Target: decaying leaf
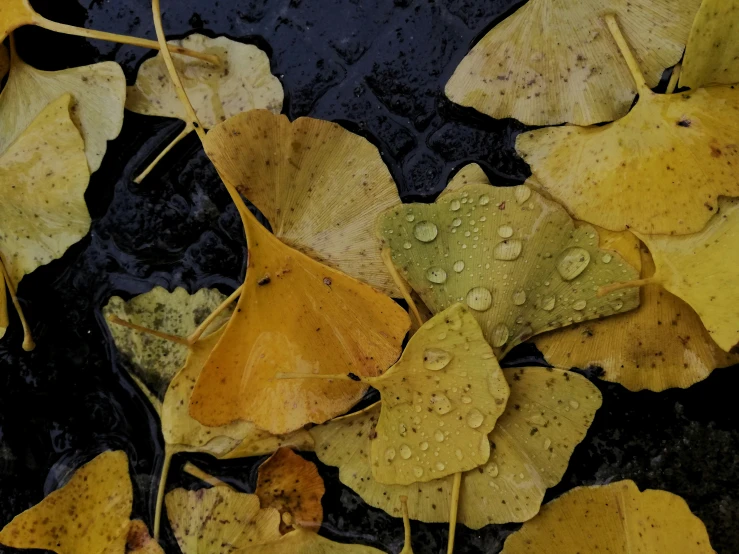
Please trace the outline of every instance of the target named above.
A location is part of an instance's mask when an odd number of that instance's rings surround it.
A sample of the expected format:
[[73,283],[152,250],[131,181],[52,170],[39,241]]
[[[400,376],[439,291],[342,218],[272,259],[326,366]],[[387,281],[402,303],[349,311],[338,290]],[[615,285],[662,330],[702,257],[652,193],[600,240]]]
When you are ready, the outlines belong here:
[[23,276],[59,257],[73,244],[80,240],[87,232],[91,223],[84,197],[90,176],[82,138],[70,115],[71,95],[64,94],[45,107],[30,124],[0,156],[0,189],[4,195],[0,205],[0,252],[13,285],[17,286]]
[[[578,374],[554,369],[529,367],[503,370],[510,386],[510,396],[504,413],[489,436],[491,454],[487,464],[462,474],[458,522],[476,530],[488,524],[526,521],[537,513],[547,488],[558,483],[565,471],[574,448],[584,437],[601,402],[601,394],[588,380]],[[339,418],[309,430],[316,443],[316,453],[322,462],[340,468],[339,479],[362,497],[365,502],[397,517],[401,514],[396,498],[407,495],[410,518],[426,522],[443,522],[448,520],[453,477],[405,486],[380,484],[373,477],[369,455],[381,406],[376,404],[360,412]]]
[[736,270],[739,264],[739,199],[719,198],[719,210],[703,230],[695,234],[679,236],[640,235],[654,258],[656,269],[654,276],[648,280],[660,284],[666,289],[686,302],[695,310],[711,336],[718,346],[727,352],[739,343],[739,289],[735,282]]
[[693,514],[682,498],[666,491],[648,490],[641,492],[633,481],[625,480],[606,485],[575,488],[544,506],[538,516],[507,538],[501,554],[530,554],[535,551],[550,554],[571,554],[577,552],[607,552],[611,554],[652,553],[687,554],[714,554],[704,524]]
[[379,390],[383,401],[370,452],[373,476],[379,483],[404,485],[429,481],[478,467],[486,462],[490,455],[490,445],[487,436],[504,410],[509,393],[508,384],[477,322],[469,310],[460,304],[454,304],[425,323],[409,341],[399,361],[382,376],[363,380]]
[[123,451],[106,451],[76,471],[68,483],[45,498],[38,504],[14,518],[0,533],[0,544],[16,548],[27,548],[51,550],[59,554],[124,554],[127,540],[133,499],[132,486],[128,471],[128,459]]
[[[653,284],[642,287],[640,304],[637,309],[616,317],[586,322],[535,337],[533,341],[549,363],[561,367],[599,367],[603,369],[602,379],[620,383],[630,390],[646,389],[660,391],[674,387],[685,388],[706,378],[715,368],[729,366],[739,362],[739,355],[727,354],[718,347],[705,329],[699,317],[689,305],[660,286]],[[642,278],[650,278],[654,273],[654,262],[646,249],[641,249]],[[625,258],[629,253],[612,244],[606,247],[617,248]],[[634,243],[639,241],[629,233],[625,232],[616,235],[629,235]],[[635,252],[633,243],[626,248]]]
[[[529,164],[540,187],[564,206],[575,218],[615,231],[627,229],[653,234],[683,234],[696,232],[703,228],[715,211],[719,195],[739,196],[739,184],[735,169],[739,162],[739,88],[714,87],[676,94],[655,94],[648,87],[636,64],[632,68],[640,99],[632,110],[620,120],[605,126],[584,128],[569,126],[541,129],[518,135],[516,149]],[[624,57],[632,59],[627,44],[622,42]],[[623,39],[614,20],[612,26],[619,39]]]
[[372,288],[314,260],[284,244],[262,226],[242,204],[240,211],[245,226],[249,248],[249,262],[244,286],[235,312],[202,370],[191,399],[190,414],[206,426],[221,426],[240,419],[254,422],[258,427],[276,434],[285,434],[300,428],[309,422],[320,423],[345,412],[361,398],[366,386],[355,382],[332,383],[311,379],[275,380],[276,373],[333,374],[352,372],[360,376],[375,376],[387,369],[398,357],[403,339],[410,326],[409,316],[399,305]]
[[527,3],[492,29],[462,61],[446,86],[446,95],[453,101],[497,118],[512,117],[530,125],[551,125],[565,122],[586,125],[618,119],[628,112],[637,91],[602,18],[607,14],[616,14],[651,87],[658,85],[663,70],[680,60],[700,0],[593,0],[589,2],[536,0]]
[[[255,493],[259,498],[262,507],[269,507],[277,509],[283,517],[280,527],[282,533],[287,532],[292,525],[316,530],[320,527],[323,517],[323,510],[321,502],[325,489],[323,480],[314,464],[306,460],[288,448],[281,448],[259,467],[257,484]],[[286,524],[286,519],[291,525]]]
[[275,508],[260,509],[259,499],[256,495],[237,492],[227,487],[214,487],[195,491],[176,489],[166,494],[166,504],[169,521],[180,548],[183,554],[226,554],[242,551],[252,553],[258,544],[278,540],[281,536],[279,529],[281,515]]
[[380,218],[378,231],[383,241],[392,251],[392,262],[433,313],[437,313],[456,302],[466,302],[482,328],[486,338],[498,353],[505,352],[533,335],[576,322],[603,317],[630,310],[638,305],[638,289],[631,289],[599,299],[596,294],[600,285],[632,279],[639,274],[624,262],[617,252],[599,249],[597,232],[590,226],[576,227],[563,208],[524,185],[513,187],[494,187],[474,183],[440,195],[434,204],[408,204],[389,211]]
[[[130,526],[128,530],[125,554],[165,554],[160,545],[150,536],[145,523],[140,520],[134,520],[130,522]],[[110,554],[119,554],[116,552],[110,552]]]
[[71,118],[82,136],[88,163],[91,173],[99,168],[107,147],[107,141],[115,139],[122,128],[125,98],[125,77],[120,66],[114,62],[105,62],[58,71],[41,71],[25,63],[18,55],[11,40],[11,62],[9,78],[0,96],[0,152],[4,152],[28,127],[37,115],[51,102],[64,94],[70,94],[73,100],[70,112]]
[[287,553],[294,554],[384,554],[379,550],[365,545],[338,543],[326,538],[312,531],[300,528],[299,528],[283,536],[277,541],[256,545],[249,549],[249,554],[283,554]]
[[377,216],[390,207],[401,205],[395,184],[376,147],[365,139],[348,131],[335,123],[303,117],[291,123],[286,117],[260,110],[240,114],[217,126],[206,136],[205,149],[223,177],[231,182],[267,217],[276,236],[289,245],[392,296],[398,296],[398,290],[382,261],[374,227]]
[[683,61],[679,85],[694,89],[708,85],[729,85],[739,83],[739,41],[737,37],[739,30],[739,2],[735,0],[703,0],[694,21],[687,44]]

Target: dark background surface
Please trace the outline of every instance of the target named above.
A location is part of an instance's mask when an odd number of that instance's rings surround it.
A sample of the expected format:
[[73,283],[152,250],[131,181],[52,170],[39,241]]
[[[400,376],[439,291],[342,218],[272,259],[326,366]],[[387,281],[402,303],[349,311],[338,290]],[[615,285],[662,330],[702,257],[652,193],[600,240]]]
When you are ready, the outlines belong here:
[[[239,218],[194,135],[178,146],[140,186],[131,180],[181,127],[181,122],[127,113],[121,136],[110,144],[101,169],[93,175],[86,197],[93,219],[92,232],[60,259],[26,277],[18,290],[39,347],[32,353],[22,352],[20,326],[15,318],[0,345],[0,526],[42,499],[75,469],[105,449],[125,449],[134,474],[135,516],[153,522],[153,485],[162,453],[158,419],[121,367],[99,313],[111,295],[131,297],[157,285],[195,289],[215,286],[230,293],[243,276],[246,246]],[[304,115],[336,121],[378,144],[405,200],[432,200],[453,172],[469,161],[482,163],[495,185],[519,183],[527,176],[527,166],[514,155],[513,138],[524,126],[512,120],[496,121],[452,105],[442,97],[443,85],[469,48],[490,26],[519,4],[509,0],[163,0],[164,24],[170,38],[195,30],[254,43],[266,50],[287,94],[284,112],[292,119]],[[686,391],[630,393],[620,386],[595,380],[605,400],[585,441],[576,450],[562,483],[549,492],[548,499],[578,485],[633,478],[640,488],[662,488],[682,496],[706,524],[715,550],[722,554],[739,553],[739,441],[737,399],[739,371],[726,368]],[[395,553],[402,548],[402,523],[369,506],[339,482],[336,469],[318,465],[326,483],[324,535],[340,540],[352,540]],[[154,53],[141,49],[57,35],[36,28],[17,31],[20,52],[29,63],[44,69],[58,69],[105,60],[119,61],[131,82],[140,62]],[[154,39],[149,0],[36,0],[35,9],[52,20]],[[252,492],[261,457],[222,463],[206,457],[190,457],[203,468]],[[459,526],[456,553],[496,553],[515,524],[472,531]],[[415,554],[446,552],[447,526],[413,522]],[[185,457],[176,458],[170,477],[170,487],[196,484],[180,471]],[[163,537],[167,554],[180,552],[164,520]],[[532,350],[525,347],[517,353],[525,359]],[[2,554],[20,551],[0,546]]]

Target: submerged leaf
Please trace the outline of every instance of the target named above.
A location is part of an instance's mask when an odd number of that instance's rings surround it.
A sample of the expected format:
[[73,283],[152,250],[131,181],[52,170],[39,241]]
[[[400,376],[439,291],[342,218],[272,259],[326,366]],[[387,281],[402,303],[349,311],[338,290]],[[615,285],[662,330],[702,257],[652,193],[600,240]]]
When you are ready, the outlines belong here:
[[[255,109],[266,109],[277,113],[281,112],[284,94],[280,81],[271,73],[269,59],[265,53],[254,45],[245,44],[223,37],[211,38],[195,33],[183,39],[168,42],[175,45],[217,56],[222,65],[218,66],[187,56],[173,54],[174,62],[189,97],[202,124],[208,129],[239,113]],[[126,108],[136,113],[187,120],[185,111],[177,96],[160,52],[153,58],[146,60],[139,69],[135,85],[128,87],[126,102]]]
[[664,69],[677,63],[680,59],[700,0],[606,0],[576,1],[531,0],[494,27],[462,61],[446,86],[446,95],[453,101],[497,118],[513,117],[529,125],[551,125],[565,122],[586,125],[617,119],[628,112],[637,91],[602,18],[611,12],[617,15],[642,67],[650,88],[657,85]]
[[365,139],[348,131],[335,123],[302,117],[291,123],[286,117],[263,111],[252,111],[240,114],[215,128],[207,135],[205,142],[206,151],[224,178],[231,182],[267,217],[276,236],[286,243],[321,261],[394,296],[398,296],[398,290],[382,261],[378,242],[374,234],[374,224],[379,213],[401,203],[396,186],[376,147]]
[[309,422],[320,423],[345,412],[361,398],[366,386],[355,382],[332,383],[315,379],[275,380],[276,373],[329,374],[352,372],[360,376],[379,375],[397,359],[403,339],[410,326],[408,315],[398,304],[370,287],[316,261],[282,243],[268,231],[244,208],[242,212],[249,248],[249,261],[244,287],[235,312],[202,370],[192,396],[190,414],[205,425],[219,426],[243,419],[275,434],[284,434],[300,428]]
[[278,540],[281,535],[279,530],[280,518],[279,512],[272,508],[260,509],[259,499],[256,495],[237,492],[227,487],[222,486],[192,491],[177,488],[166,495],[166,504],[169,521],[180,548],[183,554],[229,554],[236,551],[252,552],[258,544]]
[[658,283],[690,305],[697,313],[709,333],[718,346],[727,352],[739,343],[739,289],[736,285],[735,274],[739,261],[739,199],[719,198],[719,210],[702,231],[691,235],[677,236],[639,235],[646,244],[654,258],[656,271],[651,281]]
[[278,541],[256,545],[248,550],[249,554],[375,554],[384,554],[379,550],[368,546],[353,544],[338,543],[305,529],[299,528],[281,537]]
[[399,361],[382,376],[365,380],[380,391],[383,402],[370,452],[373,476],[380,483],[406,485],[417,482],[425,482],[475,468],[485,463],[490,455],[490,445],[487,437],[504,409],[509,393],[507,382],[474,317],[460,304],[455,304],[426,322],[409,341]]
[[[739,355],[730,355],[719,348],[704,327],[699,317],[689,305],[660,286],[653,284],[642,287],[640,306],[635,310],[616,317],[591,321],[537,336],[533,341],[549,363],[558,366],[585,368],[598,367],[603,369],[602,379],[620,383],[630,390],[646,389],[660,391],[674,387],[685,388],[706,378],[715,368],[729,366],[739,362]],[[641,249],[642,278],[650,278],[654,273],[654,263],[647,250]],[[638,240],[629,233],[617,233],[632,237],[631,251]],[[623,250],[612,244],[606,247],[616,248],[626,257]]]
[[432,204],[408,204],[385,213],[379,221],[379,234],[392,251],[392,262],[433,313],[437,313],[456,302],[466,302],[482,328],[486,338],[498,353],[505,352],[533,335],[580,321],[604,317],[632,309],[638,305],[638,289],[632,289],[598,298],[595,291],[604,284],[634,279],[639,274],[624,262],[617,253],[599,249],[597,232],[590,226],[576,227],[563,208],[523,185],[515,187],[494,187],[474,183],[443,194]]
[[685,51],[679,83],[692,89],[714,84],[727,85],[739,83],[739,41],[736,36],[739,31],[739,2],[735,0],[703,0],[694,21]]
[[96,171],[100,165],[107,147],[107,141],[115,139],[122,129],[125,98],[125,77],[120,66],[114,62],[105,62],[57,71],[44,71],[36,69],[25,63],[17,54],[11,44],[11,64],[9,78],[0,96],[0,152],[4,152],[24,131],[38,114],[51,102],[64,94],[71,94],[73,101],[70,116],[82,136],[90,172]]
[[325,491],[324,483],[315,465],[295,453],[289,448],[280,448],[259,467],[257,484],[255,493],[259,498],[262,507],[271,507],[277,509],[282,516],[281,532],[286,533],[292,525],[319,529],[323,519],[323,511],[321,500]]
[[91,223],[84,197],[90,174],[80,133],[70,117],[71,95],[64,94],[46,106],[8,148],[0,156],[0,187],[3,197],[0,207],[0,251],[11,279],[16,287],[23,276],[59,257],[73,244],[80,240],[87,232]]
[[575,488],[544,506],[538,516],[510,535],[506,540],[502,554],[530,554],[535,551],[550,554],[570,554],[576,552],[606,552],[610,554],[653,553],[688,554],[714,554],[704,524],[693,514],[682,498],[666,491],[648,490],[641,492],[633,481],[627,480],[606,485]]
[[[565,471],[575,446],[583,439],[601,402],[601,394],[588,380],[578,374],[552,369],[531,367],[503,369],[510,386],[510,396],[504,413],[489,436],[491,454],[487,464],[463,474],[460,492],[458,522],[476,530],[486,525],[525,521],[537,514],[547,488],[558,483]],[[340,468],[339,478],[369,504],[397,517],[401,514],[396,498],[407,495],[410,518],[426,522],[445,522],[449,517],[453,476],[428,482],[408,485],[382,485],[373,478],[369,453],[371,449],[380,410],[378,403],[360,412],[339,418],[309,430],[316,443],[316,453],[322,462]]]
[[129,528],[133,497],[132,486],[128,471],[128,459],[123,451],[108,451],[99,455],[76,471],[68,483],[45,498],[38,504],[14,518],[0,533],[0,544],[16,548],[27,548],[51,550],[59,554],[119,554],[124,552]]

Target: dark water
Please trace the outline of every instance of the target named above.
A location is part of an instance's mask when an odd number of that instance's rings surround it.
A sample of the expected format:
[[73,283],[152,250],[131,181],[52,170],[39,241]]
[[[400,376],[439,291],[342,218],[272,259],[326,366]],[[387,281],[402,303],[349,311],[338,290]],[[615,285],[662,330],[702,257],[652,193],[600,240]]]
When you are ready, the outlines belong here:
[[[0,345],[0,526],[53,491],[69,472],[107,448],[127,451],[135,478],[135,515],[151,523],[153,510],[151,486],[162,452],[156,416],[121,368],[100,316],[100,307],[113,295],[133,296],[158,285],[194,289],[214,286],[230,293],[243,276],[246,246],[238,216],[194,136],[181,143],[142,185],[134,185],[131,179],[163,144],[179,132],[181,123],[127,113],[122,134],[110,145],[101,170],[94,174],[86,198],[94,220],[91,233],[58,260],[24,278],[19,292],[39,346],[33,353],[23,353],[17,320]],[[496,121],[450,105],[441,94],[443,85],[472,43],[517,3],[507,0],[163,0],[165,28],[172,37],[196,30],[209,34],[223,34],[265,48],[287,93],[285,111],[291,119],[305,115],[336,121],[374,141],[380,148],[405,200],[432,199],[455,169],[473,160],[483,165],[496,185],[522,182],[528,167],[513,154],[513,137],[525,127],[512,120]],[[576,450],[562,483],[550,492],[549,499],[575,486],[631,478],[642,488],[662,488],[683,496],[708,528],[714,548],[722,554],[739,552],[739,413],[736,409],[739,371],[718,369],[708,380],[685,391],[630,393],[621,387],[596,381],[605,400],[585,441]],[[334,538],[352,539],[393,553],[401,549],[402,524],[365,504],[338,481],[336,469],[319,466],[327,486],[323,533]],[[28,28],[17,33],[21,54],[36,67],[55,69],[110,59],[120,62],[131,81],[147,50],[88,41]],[[149,0],[38,0],[33,4],[47,17],[63,22],[153,38]],[[459,526],[456,553],[496,553],[514,525],[471,531]],[[206,457],[193,457],[202,468],[252,491],[260,458],[221,463]],[[412,523],[416,554],[445,553],[447,526]],[[179,470],[184,458],[177,458],[171,474],[170,487],[195,484]],[[166,524],[163,533],[167,554],[179,552]],[[17,552],[0,546],[0,553]]]

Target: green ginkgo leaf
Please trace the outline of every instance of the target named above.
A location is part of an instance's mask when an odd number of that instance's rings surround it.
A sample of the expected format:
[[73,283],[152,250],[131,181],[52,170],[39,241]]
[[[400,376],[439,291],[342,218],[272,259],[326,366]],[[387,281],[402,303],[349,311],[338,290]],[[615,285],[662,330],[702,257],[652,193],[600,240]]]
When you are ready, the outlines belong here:
[[378,227],[380,238],[391,251],[393,264],[433,313],[437,313],[456,302],[465,302],[482,328],[486,338],[498,353],[505,352],[533,335],[581,321],[608,316],[635,308],[639,302],[639,290],[632,288],[599,298],[597,292],[600,286],[635,279],[639,272],[625,263],[617,252],[598,248],[598,233],[588,225],[576,226],[564,209],[524,185],[513,187],[493,187],[482,184],[470,184],[441,195],[434,204],[410,204],[390,210],[380,217]]

